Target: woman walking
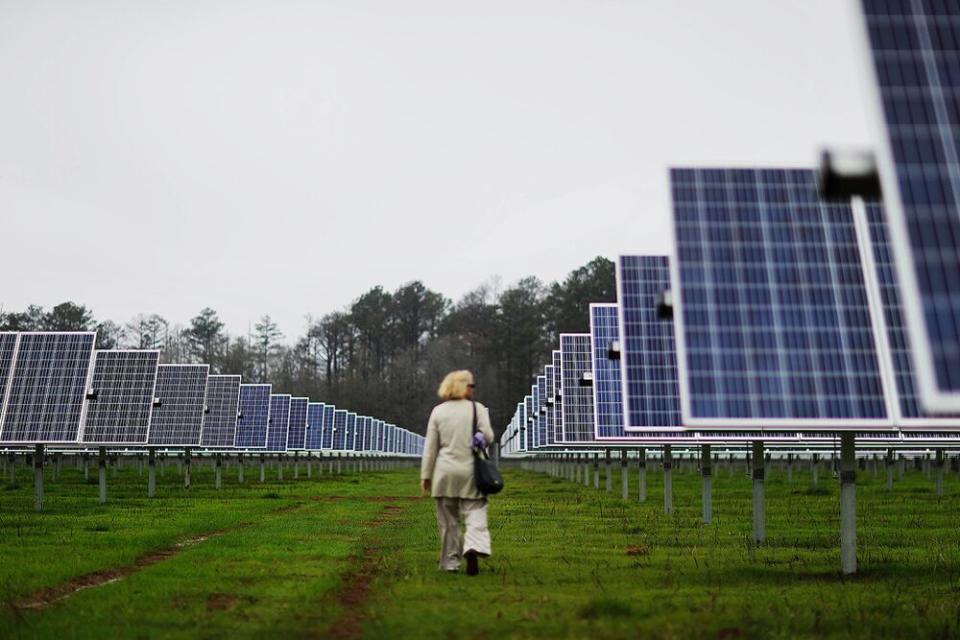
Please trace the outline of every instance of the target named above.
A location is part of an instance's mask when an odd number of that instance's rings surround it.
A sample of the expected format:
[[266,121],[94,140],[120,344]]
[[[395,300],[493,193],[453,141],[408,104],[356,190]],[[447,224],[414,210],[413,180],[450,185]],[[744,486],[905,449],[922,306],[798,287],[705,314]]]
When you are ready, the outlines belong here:
[[[478,557],[488,557],[492,551],[487,521],[487,498],[477,490],[474,478],[473,448],[484,448],[493,442],[494,436],[487,408],[473,401],[474,377],[468,370],[450,372],[439,387],[438,395],[443,402],[434,408],[429,419],[421,469],[421,487],[424,492],[430,492],[437,502],[437,517],[441,540],[440,569],[452,572],[458,572],[462,558],[466,559],[468,576],[479,573]],[[462,520],[466,529],[466,537],[461,537],[460,528]],[[474,434],[475,420],[478,429]]]

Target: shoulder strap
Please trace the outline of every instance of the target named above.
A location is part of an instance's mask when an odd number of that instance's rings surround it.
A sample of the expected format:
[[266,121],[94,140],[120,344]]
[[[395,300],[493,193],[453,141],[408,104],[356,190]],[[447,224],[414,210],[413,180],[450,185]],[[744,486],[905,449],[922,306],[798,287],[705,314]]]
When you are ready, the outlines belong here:
[[473,414],[472,429],[472,433],[476,433],[478,430],[478,420],[476,402],[471,400],[472,404]]

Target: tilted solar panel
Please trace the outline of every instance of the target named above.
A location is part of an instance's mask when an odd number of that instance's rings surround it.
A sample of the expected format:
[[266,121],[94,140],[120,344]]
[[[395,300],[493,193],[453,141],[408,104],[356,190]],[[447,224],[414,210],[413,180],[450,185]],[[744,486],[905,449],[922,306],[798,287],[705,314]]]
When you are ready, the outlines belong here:
[[212,448],[232,448],[235,442],[238,422],[241,376],[237,375],[208,375],[206,407],[203,423],[201,446]]
[[157,372],[156,397],[159,403],[154,407],[151,419],[148,443],[152,445],[183,446],[198,446],[201,442],[209,365],[160,365]]
[[7,388],[10,378],[10,374],[18,338],[18,333],[14,332],[0,332],[0,420],[2,420],[4,406]]
[[282,452],[287,450],[287,436],[289,425],[291,396],[287,394],[272,394],[270,401],[270,416],[267,437],[266,450],[273,452]]
[[907,320],[921,400],[928,411],[960,412],[960,135],[956,134],[960,125],[960,11],[955,0],[862,0],[867,42],[876,89],[876,103],[885,127],[881,136],[879,166]]
[[562,387],[561,370],[561,353],[559,349],[552,352],[553,374],[554,378],[553,387],[553,398],[554,404],[553,408],[554,430],[553,442],[558,443],[563,441],[562,407],[562,400],[561,391]]
[[156,350],[96,350],[81,441],[92,444],[147,444],[157,380],[160,352]]
[[328,404],[324,406],[323,415],[323,449],[332,449],[334,442],[334,428],[336,409],[334,405]]
[[544,401],[546,409],[546,427],[545,432],[546,444],[549,446],[555,444],[555,403],[554,399],[556,394],[554,368],[552,364],[544,367],[545,386],[544,389]]
[[546,378],[544,374],[536,377],[536,385],[534,386],[536,419],[535,444],[538,448],[547,446],[546,435],[547,424],[546,423],[546,406],[545,402],[546,396]]
[[588,377],[592,372],[590,341],[590,334],[560,334],[562,393],[562,415],[564,435],[564,442],[570,443],[583,442],[594,442],[594,422],[593,393]]
[[591,335],[592,368],[594,373],[593,392],[595,435],[598,439],[621,438],[626,436],[624,429],[624,411],[622,397],[621,360],[612,359],[610,355],[613,344],[619,341],[618,304],[594,303],[589,306]]
[[340,451],[345,450],[346,434],[346,428],[348,411],[339,409],[334,411],[333,432],[333,449]]
[[801,169],[673,169],[671,173],[676,247],[675,281],[680,289],[674,300],[683,415],[685,426],[741,427],[852,428],[889,428],[892,424],[868,298],[858,240],[850,205],[824,202],[819,198],[814,172]]
[[242,384],[240,388],[240,396],[239,400],[240,412],[237,425],[236,440],[235,447],[240,448],[265,448],[267,439],[267,431],[269,426],[272,385],[268,384]]
[[77,441],[85,407],[85,399],[92,368],[92,358],[96,336],[95,332],[39,333],[20,333],[12,366],[2,418],[0,442],[19,443],[72,443]]
[[309,399],[305,397],[293,397],[290,402],[290,407],[287,437],[287,450],[301,450],[305,448],[305,442],[307,426],[307,418]]
[[320,450],[322,448],[323,436],[323,415],[325,403],[309,403],[307,415],[307,428],[305,440],[305,449],[312,451]]
[[621,392],[623,404],[625,431],[653,431],[679,430],[682,425],[676,346],[673,323],[660,317],[657,310],[658,298],[671,287],[669,257],[660,255],[629,255],[619,257],[616,264],[618,295],[618,331],[621,338]]

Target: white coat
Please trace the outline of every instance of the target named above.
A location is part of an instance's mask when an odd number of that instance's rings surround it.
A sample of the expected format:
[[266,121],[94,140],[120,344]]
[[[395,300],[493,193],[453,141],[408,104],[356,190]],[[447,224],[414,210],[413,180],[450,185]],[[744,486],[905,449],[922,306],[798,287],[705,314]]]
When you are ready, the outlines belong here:
[[[477,490],[474,479],[474,460],[471,448],[473,412],[472,401],[463,399],[446,401],[433,409],[428,422],[421,468],[421,480],[430,479],[432,483],[432,497],[479,499],[484,496]],[[494,437],[488,409],[480,403],[476,403],[478,423],[478,428],[483,434],[488,445],[493,443]]]

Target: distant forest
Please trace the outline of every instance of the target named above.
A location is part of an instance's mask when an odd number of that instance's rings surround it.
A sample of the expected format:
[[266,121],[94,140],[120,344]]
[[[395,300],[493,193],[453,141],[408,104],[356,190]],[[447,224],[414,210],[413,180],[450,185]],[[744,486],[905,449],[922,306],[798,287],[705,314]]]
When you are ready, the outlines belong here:
[[272,382],[275,392],[308,397],[386,419],[422,434],[440,381],[449,370],[467,368],[477,376],[477,398],[490,407],[495,428],[499,432],[514,411],[516,402],[528,392],[534,376],[544,365],[561,332],[588,332],[588,303],[616,300],[614,263],[600,256],[570,273],[565,280],[547,285],[534,277],[526,277],[502,291],[494,280],[478,287],[455,302],[415,281],[389,292],[378,286],[368,290],[345,309],[309,321],[306,334],[287,341],[269,315],[262,316],[250,335],[228,335],[214,308],[204,308],[186,325],[173,324],[160,315],[138,315],[124,323],[96,319],[92,309],[67,301],[48,310],[34,304],[21,312],[0,313],[0,331],[59,331],[98,330],[98,348],[161,349],[164,363],[208,363],[213,373],[241,374],[246,382]]

